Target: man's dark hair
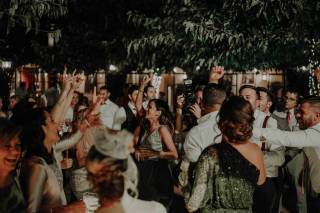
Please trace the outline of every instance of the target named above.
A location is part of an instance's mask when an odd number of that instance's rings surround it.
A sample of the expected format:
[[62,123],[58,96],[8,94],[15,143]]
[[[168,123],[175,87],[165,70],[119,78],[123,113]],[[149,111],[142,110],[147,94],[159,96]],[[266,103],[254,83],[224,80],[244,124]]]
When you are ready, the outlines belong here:
[[150,84],[148,85],[144,88],[144,93],[147,93],[149,88],[154,88],[154,86]]
[[274,100],[274,97],[268,89],[264,87],[256,87],[257,92],[259,93],[259,98],[260,96],[260,92],[265,92],[267,95],[268,101],[272,102],[273,104]]
[[206,106],[212,106],[216,104],[221,104],[223,103],[227,96],[225,89],[223,86],[216,84],[207,84],[203,90],[203,104]]
[[198,86],[195,88],[195,92],[193,93],[198,93],[196,92],[202,91],[203,92],[205,86],[200,85],[202,86]]
[[239,94],[240,94],[242,90],[247,89],[251,89],[255,91],[258,98],[259,100],[260,96],[259,92],[258,92],[256,87],[252,85],[242,85],[239,90]]
[[106,91],[110,92],[110,87],[106,85],[101,87],[100,86],[100,90],[108,90]]
[[134,91],[139,90],[139,87],[137,85],[133,85],[129,87],[128,91],[128,95],[132,95]]
[[301,104],[305,103],[309,103],[312,107],[318,108],[320,111],[320,97],[318,96],[311,96],[307,97],[303,99],[302,98]]

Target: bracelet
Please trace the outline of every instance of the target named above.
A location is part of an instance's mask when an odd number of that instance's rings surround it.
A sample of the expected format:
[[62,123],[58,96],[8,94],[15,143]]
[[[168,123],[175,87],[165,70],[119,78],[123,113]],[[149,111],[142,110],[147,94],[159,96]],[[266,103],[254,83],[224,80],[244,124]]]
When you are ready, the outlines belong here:
[[176,111],[176,113],[180,114],[181,116],[182,114],[182,109],[181,108],[177,108]]

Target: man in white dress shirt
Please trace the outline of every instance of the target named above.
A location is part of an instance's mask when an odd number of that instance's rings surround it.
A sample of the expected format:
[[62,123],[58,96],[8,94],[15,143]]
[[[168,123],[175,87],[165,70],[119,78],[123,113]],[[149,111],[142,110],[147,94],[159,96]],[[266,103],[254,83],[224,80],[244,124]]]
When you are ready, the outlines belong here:
[[135,105],[139,89],[138,85],[133,85],[129,87],[128,91],[128,95],[129,101],[127,105],[123,107],[120,108],[116,113],[114,118],[113,129],[117,130],[126,129],[130,132],[134,134],[135,129],[138,125],[137,112]]
[[[258,143],[264,153],[264,162],[267,176],[267,180],[263,187],[257,187],[254,196],[254,201],[253,208],[254,212],[275,212],[279,209],[280,193],[280,189],[276,186],[278,186],[278,171],[279,167],[283,164],[285,160],[284,155],[285,148],[280,146],[274,145],[271,146],[264,143]],[[248,101],[249,101],[254,111],[255,120],[253,125],[256,127],[265,128],[270,128],[277,129],[277,121],[271,117],[270,118],[270,113],[268,114],[259,110],[260,100],[260,90],[251,85],[243,85],[239,91],[239,95],[243,97]]]
[[[309,176],[311,184],[311,191],[314,193],[307,193],[308,199],[308,211],[318,212],[320,208],[320,140],[320,97],[315,97],[311,98],[308,98],[302,101],[301,105],[296,115],[301,131],[292,131],[294,132],[269,129],[264,129],[254,128],[253,135],[257,138],[264,137],[269,143],[292,147],[304,147],[304,152],[307,160],[305,165],[309,170]],[[302,188],[303,191],[307,189]]]
[[221,142],[221,132],[216,124],[218,120],[217,115],[219,111],[222,104],[226,97],[226,93],[225,89],[221,86],[216,84],[208,84],[203,91],[203,98],[202,102],[203,104],[202,117],[198,121],[198,125],[194,126],[188,133],[185,139],[184,145],[185,157],[181,164],[181,172],[179,176],[179,181],[181,186],[185,187],[189,182],[188,178],[189,170],[189,163],[196,163],[203,150],[212,144]]
[[106,86],[102,86],[99,91],[99,98],[103,99],[102,100],[102,103],[100,109],[100,118],[102,122],[103,125],[111,129],[113,128],[113,124],[115,113],[118,111],[119,107],[109,99],[110,93],[107,87]]

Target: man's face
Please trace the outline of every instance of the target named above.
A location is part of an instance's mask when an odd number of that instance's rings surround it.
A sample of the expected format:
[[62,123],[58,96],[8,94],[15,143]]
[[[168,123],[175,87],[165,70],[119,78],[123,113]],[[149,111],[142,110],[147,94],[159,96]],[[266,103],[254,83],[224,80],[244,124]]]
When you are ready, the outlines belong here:
[[286,92],[285,97],[284,95],[285,108],[288,110],[294,109],[297,105],[297,95],[296,93]]
[[9,109],[13,109],[16,104],[17,104],[17,100],[14,98],[10,98],[10,100]]
[[259,103],[258,96],[255,90],[250,88],[244,88],[246,89],[242,89],[240,95],[241,96],[250,103],[254,111],[259,105]]
[[79,94],[75,93],[74,93],[71,103],[72,106],[75,106],[79,101]]
[[307,103],[303,103],[297,112],[296,115],[297,120],[298,120],[300,130],[301,129],[306,129],[315,125],[320,121],[319,116],[320,118],[320,110],[318,109],[317,109],[308,103],[306,102]]
[[131,102],[135,103],[138,95],[139,90],[138,92],[138,90],[134,90],[131,95],[130,93],[128,96]]
[[149,87],[147,91],[146,96],[148,100],[154,99],[155,97],[156,92],[154,87]]
[[260,91],[259,94],[260,94],[259,107],[260,111],[265,112],[269,111],[270,103],[268,100],[268,96],[266,92]]
[[200,107],[202,102],[203,96],[203,92],[204,91],[200,90],[195,93],[196,102]]
[[101,89],[99,92],[99,96],[103,101],[107,101],[110,95],[109,91],[105,89]]

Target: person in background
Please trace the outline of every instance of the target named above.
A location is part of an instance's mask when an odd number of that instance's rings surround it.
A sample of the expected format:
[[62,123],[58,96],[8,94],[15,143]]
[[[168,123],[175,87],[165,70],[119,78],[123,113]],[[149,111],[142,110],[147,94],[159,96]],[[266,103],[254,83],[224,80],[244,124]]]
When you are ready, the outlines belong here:
[[121,131],[112,131],[105,128],[98,128],[93,131],[93,136],[95,144],[90,150],[88,154],[87,161],[88,178],[92,184],[95,192],[97,193],[100,201],[100,208],[95,212],[100,213],[145,213],[166,213],[165,208],[159,203],[152,201],[144,201],[136,199],[137,192],[136,187],[138,175],[136,166],[131,157],[130,153],[134,151],[132,141],[132,135],[125,130]]
[[139,87],[135,85],[133,85],[129,87],[128,92],[128,96],[129,100],[128,104],[120,108],[116,113],[114,119],[113,129],[119,130],[124,129],[126,129],[133,134],[138,125],[137,112],[135,105],[139,89]]
[[[280,166],[282,166],[285,161],[284,153],[285,149],[284,147],[274,145],[271,146],[260,140],[258,144],[263,152],[264,160],[264,164],[266,169],[267,177],[265,184],[257,187],[254,196],[253,212],[269,212],[278,211],[279,207],[280,191],[278,181],[278,170]],[[276,120],[272,118],[263,112],[258,109],[260,100],[259,92],[254,86],[250,85],[242,85],[239,91],[239,95],[241,96],[250,103],[254,112],[254,127],[265,128],[270,128],[277,129],[277,124]]]
[[6,118],[7,116],[7,115],[3,110],[3,105],[4,107],[3,102],[3,100],[1,96],[0,99],[0,118]]
[[[293,181],[293,183],[286,181],[286,186],[288,186],[284,188],[282,203],[283,207],[290,211],[295,212],[307,212],[307,207],[306,194],[301,192],[301,188],[299,182],[299,178],[301,173],[303,169],[304,161],[304,156],[302,152],[302,149],[290,147],[287,147],[285,153],[285,164],[283,168],[283,172],[287,177],[284,179]],[[298,91],[292,88],[288,88],[284,93],[282,100],[283,101],[284,110],[275,110],[271,116],[278,121],[278,129],[288,131],[295,131],[299,130],[299,126],[298,121],[296,118],[296,111],[298,107],[299,99],[299,95]]]
[[[254,128],[254,138],[259,138],[263,137],[268,143],[291,147],[303,148],[303,152],[305,157],[304,165],[303,166],[304,170],[301,174],[301,183],[303,183],[300,188],[307,196],[307,212],[318,212],[320,208],[320,201],[319,197],[320,191],[320,186],[319,182],[320,176],[320,145],[319,141],[320,133],[320,97],[309,97],[301,101],[301,104],[296,114],[300,130],[296,131],[284,131],[276,129],[267,129]],[[309,184],[306,184],[306,180],[309,179]]]
[[187,208],[189,212],[195,212],[197,209],[204,213],[215,212],[228,212],[247,213],[252,211],[253,195],[256,185],[261,185],[265,182],[266,176],[263,160],[263,154],[258,146],[250,142],[253,127],[254,117],[254,112],[249,102],[238,96],[234,96],[222,104],[219,114],[218,126],[222,133],[222,142],[208,147],[201,155],[195,169],[195,180],[192,189],[185,199]]
[[154,99],[149,101],[148,111],[145,117],[147,121],[147,125],[146,128],[138,127],[135,132],[134,137],[134,143],[136,147],[135,153],[135,157],[140,174],[139,178],[139,197],[144,200],[156,200],[162,203],[168,208],[170,207],[171,201],[173,194],[173,183],[171,174],[169,170],[168,160],[175,160],[178,158],[178,154],[172,138],[174,125],[171,116],[168,105],[164,102],[158,99]]
[[19,162],[21,159],[22,150],[21,143],[19,139],[19,136],[21,129],[9,121],[3,118],[0,118],[0,182],[0,198],[1,196],[0,205],[0,212],[13,213],[20,213],[25,212],[26,207],[26,203],[21,189],[16,170]]
[[150,100],[154,99],[156,96],[156,91],[154,87],[149,83],[152,81],[153,77],[153,75],[145,75],[143,78],[139,88],[138,95],[135,104],[137,111],[140,117],[143,117],[148,108],[148,104]]
[[101,100],[100,114],[100,118],[102,122],[103,125],[111,129],[113,128],[114,117],[116,113],[119,109],[119,107],[109,99],[110,95],[111,94],[109,90],[106,86],[102,86],[99,91],[99,97],[102,101]]
[[23,82],[20,82],[19,86],[16,90],[15,95],[19,97],[20,100],[26,98],[28,94],[27,88],[26,87],[26,83],[22,81]]
[[16,105],[19,103],[20,99],[17,95],[14,95],[10,96],[9,100],[8,115],[9,120],[12,116],[14,112],[13,112]]
[[256,88],[259,94],[260,99],[259,100],[259,110],[265,113],[269,116],[271,116],[271,111],[273,104],[273,98],[272,94],[267,90],[269,89],[262,87],[258,87]]

